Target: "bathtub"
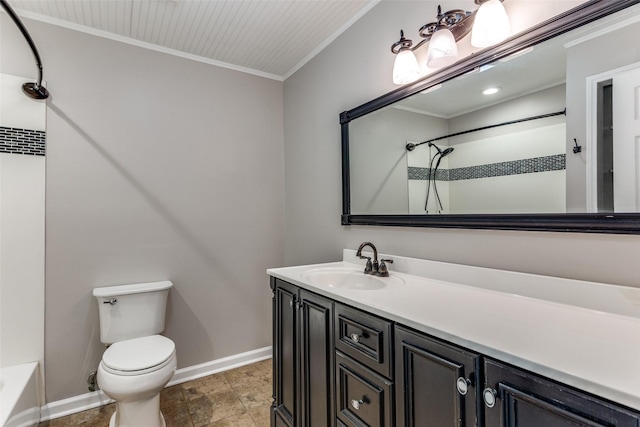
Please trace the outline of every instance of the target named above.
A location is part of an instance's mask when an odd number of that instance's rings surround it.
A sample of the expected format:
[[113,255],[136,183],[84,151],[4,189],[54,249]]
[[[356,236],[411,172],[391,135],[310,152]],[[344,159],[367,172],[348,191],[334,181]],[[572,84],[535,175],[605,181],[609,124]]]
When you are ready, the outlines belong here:
[[18,427],[37,426],[40,418],[40,406],[38,405],[37,390],[37,375],[38,363],[35,362],[6,367],[0,369],[0,427]]

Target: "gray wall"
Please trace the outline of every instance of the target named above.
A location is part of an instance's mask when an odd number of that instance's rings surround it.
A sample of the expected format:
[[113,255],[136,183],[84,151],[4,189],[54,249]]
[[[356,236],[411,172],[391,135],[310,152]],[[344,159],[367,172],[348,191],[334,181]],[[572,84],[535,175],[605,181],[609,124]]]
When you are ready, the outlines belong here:
[[[640,286],[638,279],[637,254],[640,247],[640,236],[498,231],[450,230],[359,226],[344,227],[340,225],[341,199],[340,128],[338,124],[338,113],[357,106],[394,88],[390,80],[394,57],[389,52],[389,45],[397,39],[401,27],[411,39],[437,3],[402,1],[382,1],[319,55],[285,82],[285,115],[286,223],[285,258],[287,265],[340,260],[342,248],[355,248],[364,240],[373,241],[381,252],[438,260],[634,286]],[[505,2],[520,29],[527,22],[540,21],[544,14],[551,16],[580,2],[544,2],[544,9],[539,1]],[[443,2],[443,9],[456,6],[451,2]]]
[[[88,392],[85,380],[89,372],[96,369],[104,349],[99,340],[97,305],[90,291],[98,286],[170,279],[175,285],[170,295],[166,334],[176,342],[179,368],[271,345],[271,294],[265,268],[283,265],[284,203],[282,83],[183,59],[25,19],[43,59],[45,75],[52,96],[48,104],[46,211],[46,393],[48,402]],[[35,76],[34,59],[6,16],[2,14],[2,72]]]

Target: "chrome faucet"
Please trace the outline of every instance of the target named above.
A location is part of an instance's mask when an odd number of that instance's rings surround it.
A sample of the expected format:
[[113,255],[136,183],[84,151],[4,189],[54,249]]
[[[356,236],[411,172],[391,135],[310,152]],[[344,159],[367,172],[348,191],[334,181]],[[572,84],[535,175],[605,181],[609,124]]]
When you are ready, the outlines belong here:
[[[361,259],[367,259],[366,265],[364,271],[365,274],[370,274],[379,276],[384,277],[388,277],[389,273],[387,268],[385,262],[393,263],[393,260],[382,260],[378,261],[378,255],[376,247],[370,242],[363,242],[359,247],[356,253],[356,256]],[[362,250],[368,246],[373,250],[373,261],[371,261],[371,258],[362,255]]]

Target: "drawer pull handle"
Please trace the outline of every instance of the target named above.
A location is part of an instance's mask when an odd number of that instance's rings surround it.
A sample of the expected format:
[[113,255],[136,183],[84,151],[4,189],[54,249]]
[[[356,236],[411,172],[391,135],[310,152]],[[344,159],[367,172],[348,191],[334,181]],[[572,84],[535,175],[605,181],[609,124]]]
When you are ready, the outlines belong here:
[[471,385],[471,381],[463,377],[459,377],[456,382],[456,386],[459,393],[459,394],[463,396],[467,394],[469,385]]
[[360,341],[361,335],[354,333],[353,332],[350,336],[351,340],[355,343],[359,343]]
[[355,410],[359,410],[362,404],[364,404],[364,401],[362,400],[358,400],[355,399],[351,400],[351,405]]
[[483,398],[485,405],[489,408],[491,408],[495,406],[496,400],[496,396],[497,394],[495,390],[491,388],[485,388],[483,392]]

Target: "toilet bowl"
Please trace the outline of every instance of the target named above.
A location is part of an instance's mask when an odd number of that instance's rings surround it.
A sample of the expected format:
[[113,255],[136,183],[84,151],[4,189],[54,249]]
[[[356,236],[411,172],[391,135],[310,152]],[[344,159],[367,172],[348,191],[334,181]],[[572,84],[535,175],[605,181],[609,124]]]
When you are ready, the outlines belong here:
[[159,394],[172,378],[177,366],[175,343],[169,339],[159,334],[164,331],[167,300],[170,288],[174,285],[169,281],[163,281],[94,288],[93,295],[97,298],[100,320],[100,340],[107,346],[97,371],[98,385],[107,396],[116,401],[116,410],[110,421],[110,427],[165,427],[165,422],[159,407]]
[[173,376],[177,366],[177,361],[174,342],[160,334],[117,342],[112,345],[105,351],[97,373],[99,386],[107,396],[116,401],[116,410],[110,421],[110,427],[164,427],[165,423],[159,407],[159,394]]

